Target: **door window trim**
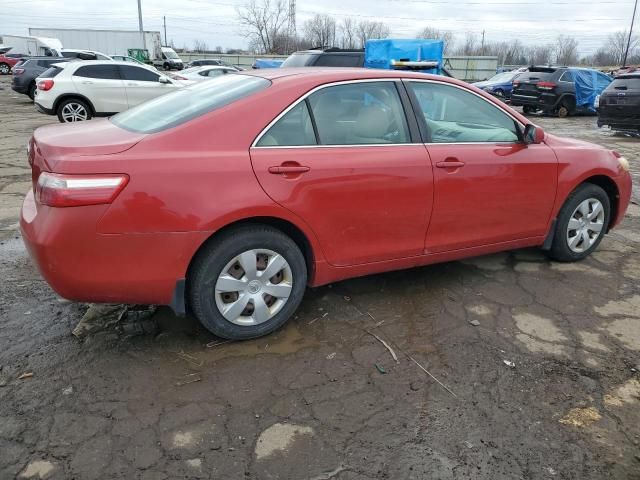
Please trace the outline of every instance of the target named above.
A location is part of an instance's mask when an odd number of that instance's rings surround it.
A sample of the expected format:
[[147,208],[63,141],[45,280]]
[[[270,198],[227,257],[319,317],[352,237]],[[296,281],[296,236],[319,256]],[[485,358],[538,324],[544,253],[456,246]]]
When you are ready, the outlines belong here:
[[[415,114],[424,145],[492,145],[519,144],[524,143],[523,137],[523,133],[526,126],[509,112],[500,106],[488,100],[481,95],[467,88],[451,83],[428,79],[406,78],[401,79],[405,86]],[[507,115],[514,123],[519,138],[518,142],[498,142],[494,141],[486,142],[429,142],[428,128],[416,96],[410,86],[412,82],[421,83],[428,83],[453,87],[474,95],[493,107]]]
[[[410,146],[423,145],[419,138],[414,138],[415,130],[412,129],[412,120],[407,112],[401,89],[398,83],[402,78],[374,78],[372,79],[364,79],[340,81],[323,84],[315,87],[300,97],[290,105],[277,116],[264,128],[260,132],[251,144],[250,148],[268,149],[315,148],[350,148],[404,146]],[[318,91],[329,87],[360,83],[373,83],[376,82],[393,82],[398,94],[398,99],[401,105],[409,133],[411,141],[407,143],[387,144],[360,144],[326,145],[321,144],[313,145],[280,146],[278,145],[264,146],[257,145],[260,140],[270,129],[274,125],[291,110],[304,100],[307,104],[314,127],[314,132],[317,132],[314,117],[307,100],[309,96]]]

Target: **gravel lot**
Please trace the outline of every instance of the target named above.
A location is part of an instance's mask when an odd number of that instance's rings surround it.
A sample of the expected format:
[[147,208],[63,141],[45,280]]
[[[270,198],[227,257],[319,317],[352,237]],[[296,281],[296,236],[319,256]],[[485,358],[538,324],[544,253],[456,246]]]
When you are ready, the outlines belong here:
[[[30,181],[25,145],[34,128],[57,119],[36,113],[28,98],[10,91],[9,77],[0,77],[0,274],[4,284],[0,294],[0,479],[24,478],[97,479],[164,479],[183,478],[256,479],[639,479],[640,470],[640,207],[632,205],[622,227],[606,237],[596,254],[580,264],[551,264],[538,250],[530,249],[347,281],[309,291],[295,320],[271,337],[240,343],[220,343],[191,318],[179,319],[164,307],[143,323],[132,313],[114,324],[112,315],[102,315],[82,341],[70,334],[88,307],[61,301],[41,279],[25,253],[17,226],[20,203]],[[550,132],[585,139],[618,149],[631,160],[636,188],[640,183],[640,140],[596,129],[594,116],[562,119],[540,117],[538,122]],[[397,363],[379,339],[385,340],[398,355]],[[416,362],[433,375],[441,385],[423,371]]]

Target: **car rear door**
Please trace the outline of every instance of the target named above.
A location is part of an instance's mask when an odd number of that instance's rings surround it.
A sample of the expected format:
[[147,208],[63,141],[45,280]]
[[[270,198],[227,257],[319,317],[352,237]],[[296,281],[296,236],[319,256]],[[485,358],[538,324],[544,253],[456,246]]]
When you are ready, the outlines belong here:
[[124,83],[121,79],[117,64],[89,64],[81,66],[74,72],[72,76],[73,82],[78,92],[89,100],[98,114],[105,114],[121,112],[128,108],[126,90],[125,92]]
[[435,81],[406,81],[427,141],[426,146],[434,166],[434,208],[425,242],[425,253],[443,252],[500,243],[545,235],[555,199],[558,173],[557,159],[551,148],[544,144],[527,145],[522,142],[517,122],[503,110],[482,97],[462,87]]
[[341,266],[369,263],[418,255],[422,254],[427,222],[431,213],[433,197],[433,179],[431,166],[425,147],[418,140],[415,116],[406,117],[403,105],[410,110],[402,84],[394,81],[356,81],[322,86],[286,110],[258,138],[251,149],[251,158],[257,178],[268,195],[275,201],[295,214],[312,229],[321,244],[325,257],[330,264]]
[[127,101],[129,108],[174,90],[175,86],[170,83],[160,83],[160,74],[154,72],[146,68],[133,65],[118,65],[123,79],[126,91]]

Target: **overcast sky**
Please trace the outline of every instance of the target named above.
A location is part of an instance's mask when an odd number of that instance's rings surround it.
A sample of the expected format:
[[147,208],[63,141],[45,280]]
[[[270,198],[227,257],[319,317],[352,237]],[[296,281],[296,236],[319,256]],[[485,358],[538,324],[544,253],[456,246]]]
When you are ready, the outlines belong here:
[[[485,0],[374,0],[297,0],[297,25],[300,32],[305,20],[317,13],[331,14],[338,20],[350,15],[357,20],[382,20],[390,26],[392,38],[410,38],[426,26],[453,31],[461,42],[466,32],[471,31],[480,35],[484,29],[487,41],[520,39],[525,44],[552,42],[558,34],[572,35],[579,40],[581,55],[591,54],[606,40],[607,35],[615,31],[628,29],[633,11],[633,0]],[[138,29],[137,0],[0,0],[0,34],[28,35],[28,27]],[[167,36],[177,47],[192,46],[195,39],[204,40],[210,47],[245,48],[247,43],[237,22],[235,6],[242,5],[245,0],[142,0],[144,29],[162,31],[162,16],[167,15]],[[636,31],[640,31],[640,12],[636,18]]]

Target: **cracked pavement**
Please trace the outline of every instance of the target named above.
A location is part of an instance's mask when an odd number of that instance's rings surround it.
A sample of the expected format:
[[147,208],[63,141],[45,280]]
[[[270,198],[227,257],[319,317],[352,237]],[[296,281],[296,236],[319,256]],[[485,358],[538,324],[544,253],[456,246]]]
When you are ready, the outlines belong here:
[[[163,306],[152,316],[158,331],[131,336],[112,324],[79,340],[71,335],[87,306],[61,301],[32,267],[18,234],[17,221],[22,196],[30,186],[30,172],[26,160],[26,143],[34,127],[57,120],[35,112],[27,97],[10,91],[8,77],[0,77],[0,265],[3,287],[0,296],[0,478],[103,479],[352,479],[639,479],[640,470],[640,207],[632,204],[622,226],[606,237],[595,254],[578,264],[554,264],[534,248],[351,280],[308,291],[296,318],[275,334],[253,341],[230,343],[214,338],[192,318],[179,319]],[[584,139],[614,147],[630,159],[636,188],[640,183],[640,141],[596,129],[594,116],[563,119],[541,117],[536,120],[550,132]],[[388,343],[398,356],[397,362],[373,334]],[[410,357],[454,393],[455,397],[424,372]]]

